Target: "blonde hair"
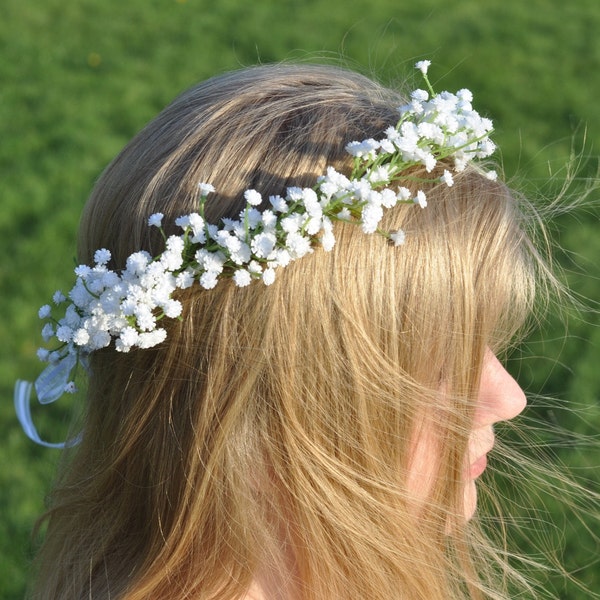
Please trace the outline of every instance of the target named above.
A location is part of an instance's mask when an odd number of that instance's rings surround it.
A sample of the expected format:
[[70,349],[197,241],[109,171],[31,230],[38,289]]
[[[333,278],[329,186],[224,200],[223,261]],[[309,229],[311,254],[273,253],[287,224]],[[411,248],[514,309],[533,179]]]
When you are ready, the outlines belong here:
[[[430,181],[427,210],[404,206],[388,211],[386,226],[404,228],[408,242],[398,249],[379,236],[366,236],[355,225],[336,224],[337,245],[330,254],[319,250],[281,270],[271,287],[256,283],[241,289],[226,281],[210,292],[196,287],[182,293],[184,318],[170,325],[167,340],[160,348],[120,354],[109,348],[93,354],[82,443],[68,458],[52,497],[46,539],[38,558],[38,579],[31,598],[164,598],[241,599],[261,570],[291,555],[293,587],[301,600],[499,598],[508,596],[495,572],[506,570],[492,546],[463,518],[463,464],[485,348],[503,348],[531,312],[538,275],[537,258],[525,230],[522,208],[502,183],[490,181],[470,167],[449,188]],[[80,232],[80,261],[90,261],[95,248],[109,247],[118,268],[134,250],[160,251],[160,241],[145,224],[150,213],[163,212],[167,224],[194,208],[198,181],[211,181],[218,191],[206,207],[209,220],[238,215],[244,189],[257,188],[266,197],[293,185],[312,186],[328,164],[349,172],[345,142],[379,136],[395,119],[403,97],[357,74],[326,66],[281,65],[251,68],[211,79],[184,93],[133,139],[102,175],[84,211]],[[417,519],[406,486],[413,438],[425,414],[434,419],[441,447],[436,482]]]

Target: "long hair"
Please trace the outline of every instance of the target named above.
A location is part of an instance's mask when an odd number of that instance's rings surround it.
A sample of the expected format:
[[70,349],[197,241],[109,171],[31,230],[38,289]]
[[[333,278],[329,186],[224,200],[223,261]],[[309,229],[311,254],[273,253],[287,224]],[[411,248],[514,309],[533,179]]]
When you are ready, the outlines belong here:
[[[502,183],[491,181],[470,167],[450,187],[435,184],[436,173],[428,174],[428,208],[401,206],[387,212],[385,226],[405,229],[408,242],[399,248],[350,224],[336,224],[336,245],[331,253],[318,249],[280,271],[271,287],[257,282],[243,289],[224,281],[211,291],[194,287],[182,292],[184,318],[169,324],[167,341],[158,348],[121,354],[110,348],[93,353],[82,443],[69,455],[51,498],[46,539],[37,559],[38,577],[31,598],[242,599],[254,580],[284,564],[295,597],[302,600],[500,598],[507,594],[496,581],[495,549],[463,517],[463,465],[485,349],[501,349],[521,327],[532,308],[540,269],[521,204]],[[161,211],[167,224],[195,208],[197,182],[210,181],[218,191],[205,207],[209,220],[238,216],[245,188],[259,189],[265,198],[290,186],[312,186],[328,164],[349,173],[351,162],[343,149],[348,141],[378,136],[395,121],[402,96],[354,73],[326,66],[281,65],[252,68],[210,79],[180,96],[132,140],[101,176],[84,210],[80,231],[79,260],[90,261],[95,248],[110,248],[116,269],[137,249],[159,253],[161,240],[145,225],[150,214]],[[413,445],[425,417],[435,423],[437,471],[424,505],[416,511],[406,484]]]

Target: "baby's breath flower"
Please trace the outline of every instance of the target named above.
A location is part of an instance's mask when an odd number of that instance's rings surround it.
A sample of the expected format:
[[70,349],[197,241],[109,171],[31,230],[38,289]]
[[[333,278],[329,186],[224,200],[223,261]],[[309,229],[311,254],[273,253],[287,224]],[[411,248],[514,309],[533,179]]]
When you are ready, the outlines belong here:
[[252,280],[251,275],[249,271],[244,269],[240,269],[235,272],[233,276],[233,280],[238,287],[244,287],[250,284]]
[[183,215],[175,219],[175,225],[183,229],[187,228],[190,226],[190,222],[189,215]]
[[350,221],[352,217],[350,212],[348,208],[347,207],[343,207],[336,215],[337,219],[346,221]]
[[259,206],[262,202],[262,197],[260,193],[255,190],[249,189],[244,193],[244,197],[248,204],[254,206]]
[[201,196],[205,197],[209,194],[214,192],[215,190],[214,186],[212,184],[203,182],[198,184],[198,188]]
[[274,196],[270,196],[269,199],[274,211],[277,212],[283,213],[287,212],[289,208],[287,203],[279,194]]
[[423,61],[418,61],[415,66],[415,67],[423,73],[423,75],[426,75],[430,65],[431,65],[431,61],[427,60],[421,60]]
[[396,230],[398,231],[392,232],[390,233],[390,237],[392,241],[393,241],[395,246],[399,246],[404,244],[405,242],[405,232],[401,229]]
[[411,193],[409,189],[405,187],[401,186],[400,185],[397,192],[397,196],[398,200],[402,202],[410,200],[411,196]]
[[80,265],[76,267],[74,271],[77,277],[82,279],[86,277],[91,272],[91,268],[89,266],[85,265]]
[[425,208],[427,206],[427,202],[426,195],[422,190],[419,190],[416,195],[414,199],[415,204],[418,204],[421,208]]
[[200,276],[199,282],[201,286],[205,289],[212,289],[217,285],[218,281],[217,276],[218,278],[218,273],[211,271],[207,271]]
[[176,287],[180,289],[186,289],[192,286],[194,281],[194,272],[189,268],[184,271],[180,273],[176,276]]
[[447,170],[444,170],[444,174],[440,177],[440,181],[444,183],[449,187],[451,187],[454,183],[453,177],[451,173]]
[[161,227],[163,217],[164,217],[163,213],[159,212],[152,214],[148,219],[148,224],[149,226],[153,226],[159,228]]
[[72,340],[73,332],[71,328],[65,325],[62,325],[57,328],[56,332],[56,336],[59,341],[64,342],[68,342]]
[[[471,106],[472,94],[468,91],[434,93],[427,78],[430,61],[424,60],[414,65],[422,73],[429,91],[418,89],[411,93],[409,103],[399,108],[399,120],[396,126],[387,127],[384,138],[350,142],[345,148],[353,158],[352,172],[345,176],[330,165],[312,188],[289,187],[283,195],[269,195],[269,207],[262,211],[257,208],[263,203],[263,196],[253,188],[244,192],[245,205],[238,218],[224,218],[220,224],[208,223],[203,216],[207,197],[216,190],[209,182],[198,183],[198,211],[178,217],[174,222],[183,232],[165,239],[163,252],[154,257],[145,251],[134,252],[126,259],[124,271],[110,270],[111,252],[101,248],[94,253],[94,266],[80,265],[75,269],[76,281],[67,296],[58,291],[52,298],[56,305],[67,303],[63,318],[43,324],[42,335],[45,342],[58,341],[54,350],[40,348],[37,353],[64,381],[64,391],[75,390],[69,374],[90,352],[113,345],[120,352],[153,347],[163,342],[168,334],[160,325],[162,318],[179,318],[183,310],[181,302],[172,297],[177,290],[197,285],[205,290],[213,289],[222,278],[232,278],[235,286],[244,287],[260,279],[264,285],[274,284],[277,270],[312,252],[319,244],[324,251],[331,251],[336,243],[333,221],[342,221],[360,226],[365,235],[377,232],[395,246],[405,244],[406,236],[402,228],[392,232],[380,230],[385,209],[393,209],[396,205],[414,203],[425,209],[428,197],[414,179],[413,167],[423,166],[430,173],[440,164],[449,167],[429,179],[453,186],[455,174],[463,171],[472,160],[489,156],[496,147],[489,138],[492,122],[480,116]],[[162,229],[164,214],[157,212],[148,217],[148,226]],[[39,309],[40,319],[51,319],[51,307],[47,304]],[[496,179],[496,171],[488,171],[484,177]]]
[[37,352],[37,356],[39,360],[43,362],[47,362],[49,357],[50,351],[45,348],[38,348]]
[[275,270],[272,268],[267,268],[263,273],[262,279],[264,284],[268,286],[272,284],[275,280]]
[[100,249],[95,252],[94,256],[94,260],[97,265],[105,265],[109,262],[111,258],[111,254],[109,250],[105,249]]
[[176,318],[180,316],[182,312],[183,307],[180,301],[171,299],[164,303],[163,307],[163,311],[165,316],[171,318]]
[[78,346],[85,346],[89,341],[89,334],[87,330],[83,328],[79,328],[74,332],[73,337],[73,343]]
[[41,334],[42,337],[45,342],[48,342],[55,335],[55,331],[53,325],[49,323],[46,323],[42,329]]
[[46,319],[50,317],[51,313],[51,309],[50,305],[46,304],[41,307],[40,308],[38,312],[38,317],[41,319]]

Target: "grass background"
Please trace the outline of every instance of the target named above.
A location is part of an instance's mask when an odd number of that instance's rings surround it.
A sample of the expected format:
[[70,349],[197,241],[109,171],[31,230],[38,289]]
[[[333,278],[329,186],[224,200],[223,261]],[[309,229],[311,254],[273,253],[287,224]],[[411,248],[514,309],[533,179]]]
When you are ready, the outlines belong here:
[[[59,453],[34,446],[21,433],[13,413],[12,390],[16,377],[34,379],[41,369],[34,353],[40,342],[37,310],[57,288],[70,288],[78,216],[89,190],[104,166],[139,129],[183,89],[208,76],[245,65],[289,59],[337,60],[391,84],[413,76],[412,63],[426,57],[434,62],[430,74],[438,89],[469,88],[475,92],[477,108],[494,119],[505,172],[526,194],[550,196],[574,148],[580,157],[579,176],[594,176],[600,144],[600,4],[595,0],[464,0],[455,3],[438,0],[217,0],[3,0],[0,36],[0,314],[4,315],[0,335],[0,599],[11,600],[23,597],[31,553],[30,532],[51,483]],[[580,444],[554,433],[545,440],[557,448],[558,459],[589,480],[589,488],[599,488],[597,437],[600,426],[599,328],[597,314],[590,310],[574,316],[570,310],[567,339],[563,320],[552,314],[541,333],[529,338],[518,364],[511,365],[527,390],[563,399],[563,403],[540,403],[529,410],[532,418],[557,423],[579,434]],[[598,210],[593,204],[554,221],[551,233],[564,249],[556,255],[572,288],[592,305],[600,298]],[[600,591],[599,543],[579,523],[562,533],[570,518],[564,506],[548,498],[549,519],[559,525],[552,535],[564,548],[563,562],[592,590]],[[57,440],[64,434],[69,411],[58,406],[34,412],[44,436]],[[564,599],[586,598],[590,595],[556,577],[541,584]]]

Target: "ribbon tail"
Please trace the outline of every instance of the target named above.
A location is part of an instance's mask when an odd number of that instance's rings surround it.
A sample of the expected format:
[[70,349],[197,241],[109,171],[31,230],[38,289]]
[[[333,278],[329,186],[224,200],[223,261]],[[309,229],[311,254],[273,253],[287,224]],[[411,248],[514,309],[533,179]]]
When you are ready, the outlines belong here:
[[17,417],[27,437],[36,443],[45,447],[62,449],[76,445],[81,440],[81,434],[74,438],[61,443],[53,443],[47,442],[41,439],[33,422],[31,414],[30,401],[33,384],[29,382],[21,380],[17,380],[14,391],[14,404]]

